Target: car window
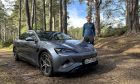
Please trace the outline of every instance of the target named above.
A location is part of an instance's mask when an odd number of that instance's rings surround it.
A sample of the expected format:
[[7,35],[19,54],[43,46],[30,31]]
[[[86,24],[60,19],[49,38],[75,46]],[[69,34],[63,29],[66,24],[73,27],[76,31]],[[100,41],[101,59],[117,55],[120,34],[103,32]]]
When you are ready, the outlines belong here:
[[34,39],[37,39],[34,33],[33,32],[29,32],[28,35],[28,37],[30,37]]
[[57,33],[55,34],[54,35],[52,39],[55,40],[69,40],[73,38],[68,35],[63,33]]
[[20,40],[24,40],[28,37],[30,37],[34,39],[36,39],[36,37],[34,33],[33,32],[29,32],[27,33],[23,33],[19,38]]
[[28,33],[23,33],[19,38],[20,40],[24,40],[28,37]]
[[60,32],[37,32],[37,34],[40,40],[44,41],[49,40],[68,40],[73,38],[68,35]]
[[37,32],[37,34],[40,40],[44,41],[49,40],[50,40],[51,36],[52,36],[53,32]]

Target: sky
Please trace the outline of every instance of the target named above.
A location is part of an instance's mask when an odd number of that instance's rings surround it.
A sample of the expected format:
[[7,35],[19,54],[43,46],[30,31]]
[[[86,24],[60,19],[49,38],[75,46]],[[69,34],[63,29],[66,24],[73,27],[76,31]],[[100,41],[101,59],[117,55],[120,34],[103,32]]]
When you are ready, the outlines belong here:
[[86,3],[84,3],[80,4],[79,1],[80,0],[78,0],[74,2],[69,5],[68,6],[68,13],[70,18],[69,18],[68,22],[69,26],[80,27],[82,27],[85,22],[86,22],[86,18],[85,17],[87,16],[86,11]]

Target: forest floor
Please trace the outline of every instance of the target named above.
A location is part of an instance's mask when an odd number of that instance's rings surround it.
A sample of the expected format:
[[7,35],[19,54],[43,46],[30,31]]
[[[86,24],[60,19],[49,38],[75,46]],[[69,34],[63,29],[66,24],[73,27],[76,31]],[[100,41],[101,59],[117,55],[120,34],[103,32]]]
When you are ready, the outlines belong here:
[[39,69],[27,63],[20,61],[19,62],[15,61],[10,50],[4,49],[0,49],[0,84],[140,84],[140,35],[136,35],[132,36],[128,36],[114,37],[102,38],[97,41],[95,46],[97,49],[98,53],[99,65],[91,69],[87,69],[80,71],[81,70],[74,72],[76,73],[68,74],[61,74],[57,75],[54,77],[47,77],[43,76]]

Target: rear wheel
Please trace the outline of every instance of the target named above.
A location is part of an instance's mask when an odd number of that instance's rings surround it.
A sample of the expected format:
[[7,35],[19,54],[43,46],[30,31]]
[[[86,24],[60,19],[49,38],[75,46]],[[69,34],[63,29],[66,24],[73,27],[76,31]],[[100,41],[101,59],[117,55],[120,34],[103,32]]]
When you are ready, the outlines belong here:
[[14,48],[13,53],[15,61],[20,61],[17,50],[18,49]]
[[40,69],[42,73],[46,76],[52,76],[53,72],[53,69],[51,57],[47,52],[43,52],[40,57],[39,63],[40,65]]

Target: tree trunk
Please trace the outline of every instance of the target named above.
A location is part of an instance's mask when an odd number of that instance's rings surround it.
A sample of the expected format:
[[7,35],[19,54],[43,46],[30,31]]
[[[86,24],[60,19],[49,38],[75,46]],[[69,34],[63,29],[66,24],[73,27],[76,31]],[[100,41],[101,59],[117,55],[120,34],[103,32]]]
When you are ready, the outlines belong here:
[[126,25],[128,28],[128,17],[129,13],[128,10],[129,12],[128,7],[129,3],[128,5],[128,0],[124,1],[126,2]]
[[37,26],[36,15],[36,0],[32,0],[32,9],[31,22],[31,28],[37,30]]
[[31,22],[31,26],[33,29],[34,21],[34,1],[36,0],[32,0],[32,9]]
[[92,11],[93,13],[92,8],[93,10],[91,3],[92,3],[94,2],[89,2],[89,4],[87,8],[88,13],[89,14],[87,15],[92,17]]
[[36,9],[36,0],[34,0],[34,20],[35,26],[35,30],[37,30],[37,22]]
[[63,5],[63,23],[64,33],[68,34],[67,33],[67,0],[64,0]]
[[49,19],[50,31],[52,31],[52,0],[49,0]]
[[6,18],[4,21],[4,38],[3,36],[4,40],[3,38],[4,43],[6,40]]
[[53,31],[55,31],[55,13],[53,16]]
[[0,24],[0,41],[2,40],[2,36],[1,29],[2,31],[1,23]]
[[62,9],[62,0],[58,0],[60,1],[59,4],[60,2],[59,13],[59,27],[61,32],[63,32],[62,21],[62,12],[63,14]]
[[45,0],[43,0],[43,31],[46,31],[46,17],[45,4]]
[[22,8],[21,7],[22,3],[21,5],[21,0],[19,2],[19,23],[18,34],[18,38],[20,36],[21,32],[21,10]]
[[95,4],[96,16],[95,26],[97,34],[98,37],[100,34],[101,29],[100,28],[100,9],[99,4],[100,4],[99,0],[95,0]]
[[30,18],[29,5],[28,0],[25,0],[25,4],[26,12],[27,24],[28,30],[32,30],[31,26],[30,25]]
[[138,27],[139,23],[138,8],[138,4],[139,0],[127,0],[127,6],[128,4],[127,9],[128,13],[127,18],[128,16],[128,21],[127,26],[128,24],[128,29],[127,34],[137,34],[135,33],[139,32],[139,25]]

